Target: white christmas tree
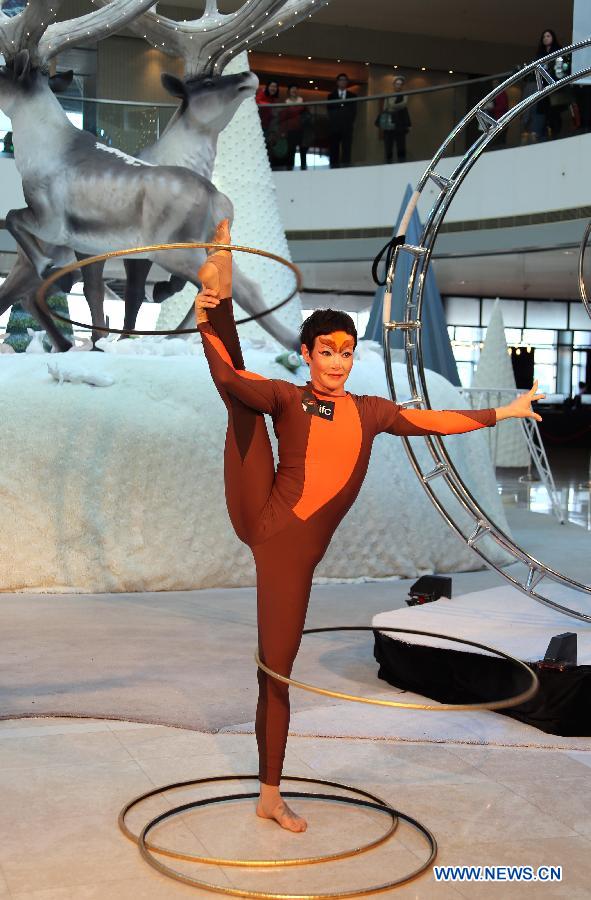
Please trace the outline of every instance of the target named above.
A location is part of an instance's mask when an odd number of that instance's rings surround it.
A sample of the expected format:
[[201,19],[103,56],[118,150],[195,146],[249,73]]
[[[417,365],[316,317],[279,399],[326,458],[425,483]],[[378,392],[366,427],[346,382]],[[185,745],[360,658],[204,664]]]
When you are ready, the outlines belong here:
[[[497,298],[492,311],[478,365],[471,387],[486,390],[516,389],[515,378],[506,340],[503,318],[499,300]],[[526,467],[529,462],[529,454],[521,423],[517,420],[506,420],[499,424],[492,434],[493,460],[498,467]],[[493,397],[493,402],[505,403],[511,399],[509,394],[500,394],[499,399]]]

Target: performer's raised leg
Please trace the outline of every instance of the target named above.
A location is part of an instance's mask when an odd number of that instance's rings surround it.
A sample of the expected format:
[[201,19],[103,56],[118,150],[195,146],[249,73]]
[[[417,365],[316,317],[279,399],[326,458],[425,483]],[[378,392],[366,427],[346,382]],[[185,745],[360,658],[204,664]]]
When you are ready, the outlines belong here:
[[[294,578],[284,568],[290,556],[286,553],[284,563],[280,562],[276,540],[260,542],[265,530],[265,518],[271,515],[269,501],[275,478],[274,459],[263,413],[245,403],[226,387],[223,370],[211,365],[212,377],[228,411],[228,423],[224,455],[224,475],[228,511],[237,536],[250,546],[257,562],[257,606],[260,655],[280,671],[290,671],[300,641],[310,588],[311,580],[299,566]],[[289,702],[287,688],[259,671],[259,699],[257,707],[257,740],[259,748],[261,792],[256,812],[258,816],[275,820],[284,828],[297,832],[306,830],[306,822],[292,811],[282,799],[279,784],[289,721]],[[211,326],[216,339],[220,341],[234,371],[244,371],[244,363],[233,315],[231,295],[231,253],[222,250],[209,258],[198,274],[205,288],[216,293],[216,305],[207,307],[206,320],[202,310],[208,301],[198,297],[198,315]],[[230,243],[229,233],[224,234],[222,222],[215,237],[222,243]],[[285,584],[279,597],[273,586]]]

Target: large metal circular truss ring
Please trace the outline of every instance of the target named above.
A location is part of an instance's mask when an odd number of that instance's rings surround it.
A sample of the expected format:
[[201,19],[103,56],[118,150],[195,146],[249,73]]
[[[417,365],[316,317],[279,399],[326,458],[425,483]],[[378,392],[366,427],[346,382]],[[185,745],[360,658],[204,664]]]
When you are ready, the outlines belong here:
[[580,246],[579,252],[578,271],[579,292],[581,299],[590,318],[591,318],[591,303],[588,296],[584,279],[584,259],[591,232],[591,219],[586,227]]
[[525,702],[533,697],[539,689],[539,681],[534,671],[525,663],[502,651],[474,641],[425,631],[401,628],[362,626],[338,626],[332,627],[305,629],[302,635],[318,633],[349,631],[391,632],[437,638],[472,647],[494,654],[516,666],[527,674],[532,682],[527,689],[509,698],[486,702],[463,704],[427,704],[375,699],[327,689],[281,675],[263,664],[257,651],[254,656],[257,666],[269,676],[287,685],[321,695],[343,700],[393,708],[433,711],[467,711],[507,709]]
[[[147,850],[166,856],[196,863],[224,866],[261,867],[281,867],[303,865],[332,861],[352,857],[376,848],[387,841],[394,833],[398,824],[398,819],[389,805],[379,797],[367,791],[320,779],[292,776],[283,776],[283,780],[316,784],[350,791],[374,806],[380,807],[389,812],[391,816],[390,827],[379,837],[365,844],[351,850],[339,851],[321,856],[297,858],[289,858],[284,860],[246,859],[234,859],[206,857],[183,853],[144,840]],[[126,820],[128,813],[142,802],[151,797],[172,790],[217,782],[253,780],[259,776],[251,775],[233,775],[231,776],[218,776],[174,783],[151,790],[133,799],[124,806],[119,815],[118,823],[123,834],[133,842],[138,844],[140,836],[133,833],[127,825]],[[227,798],[223,796],[217,798],[206,798],[183,806],[182,810],[204,806]],[[283,796],[325,797],[326,795],[291,793],[283,792]],[[331,797],[340,802],[354,802],[352,797]],[[243,798],[257,796],[253,794],[231,796]],[[181,807],[176,807],[170,814],[181,811]]]
[[[229,795],[188,803],[154,817],[144,828],[138,838],[138,847],[143,858],[154,868],[161,873],[173,879],[189,885],[229,896],[256,898],[263,900],[340,900],[340,898],[352,898],[385,891],[408,882],[418,877],[434,862],[437,852],[437,844],[435,838],[428,828],[412,817],[395,809],[380,799],[377,803],[356,798],[335,796],[330,794],[310,794],[302,792],[285,792],[284,797],[300,797],[348,803],[386,813],[395,818],[406,822],[424,837],[428,848],[428,857],[409,873],[392,881],[355,890],[326,893],[280,893],[230,887],[226,887],[189,876],[166,865],[155,858],[146,840],[148,835],[156,826],[174,815],[207,803],[232,801],[246,799],[255,799],[259,794],[254,792]],[[299,778],[294,780],[328,784],[348,791],[357,790],[334,782],[325,782],[313,779]],[[233,776],[238,779],[246,776]]]
[[255,248],[208,242],[187,242],[183,243],[157,244],[109,252],[71,263],[50,274],[37,289],[36,302],[46,314],[70,325],[105,334],[114,333],[124,335],[149,336],[175,336],[198,333],[199,328],[167,330],[153,330],[121,329],[78,322],[59,313],[49,307],[46,299],[49,288],[64,275],[93,264],[115,258],[166,250],[209,249],[228,250],[260,256],[279,263],[289,269],[295,275],[295,285],[291,292],[280,302],[260,312],[236,321],[237,325],[260,319],[286,305],[302,289],[303,283],[300,270],[294,263],[276,254]]
[[[391,365],[390,330],[402,326],[408,378],[411,391],[411,403],[430,407],[422,349],[422,309],[426,277],[439,231],[451,203],[466,176],[488,145],[515,119],[531,107],[562,87],[591,73],[591,65],[575,71],[574,63],[571,73],[555,80],[546,67],[559,57],[572,57],[575,52],[591,45],[591,37],[533,62],[500,84],[469,111],[446,138],[424,172],[402,217],[399,237],[403,236],[413,211],[426,185],[431,181],[439,189],[417,245],[396,246],[388,274],[384,308],[384,358],[387,382],[392,399],[397,400]],[[457,470],[441,438],[425,437],[427,446],[435,464],[432,472],[424,472],[408,439],[403,438],[405,449],[415,472],[434,506],[459,538],[506,581],[533,599],[561,613],[586,622],[591,622],[591,615],[566,606],[540,593],[536,587],[543,577],[579,592],[589,599],[591,587],[554,570],[521,548],[484,512]],[[397,262],[402,251],[414,256],[406,292],[406,304],[403,323],[390,322],[388,305]],[[496,120],[486,112],[486,106],[502,91],[528,77],[536,80],[537,90],[523,99]],[[482,132],[448,177],[443,175],[435,169],[460,133],[478,120]],[[432,488],[431,479],[442,475],[456,500],[472,520],[473,533],[467,536]],[[497,565],[476,542],[488,534],[498,545],[529,570],[524,581]]]

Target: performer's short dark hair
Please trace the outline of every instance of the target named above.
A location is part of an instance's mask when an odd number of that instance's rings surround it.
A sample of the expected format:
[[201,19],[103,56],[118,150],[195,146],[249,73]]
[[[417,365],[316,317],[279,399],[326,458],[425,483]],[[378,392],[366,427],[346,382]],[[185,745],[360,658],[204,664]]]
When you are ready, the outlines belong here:
[[320,335],[326,335],[336,331],[343,331],[353,337],[355,347],[357,343],[357,333],[355,325],[350,315],[343,311],[328,309],[317,309],[304,321],[300,329],[301,343],[307,347],[309,352],[312,352],[316,337]]

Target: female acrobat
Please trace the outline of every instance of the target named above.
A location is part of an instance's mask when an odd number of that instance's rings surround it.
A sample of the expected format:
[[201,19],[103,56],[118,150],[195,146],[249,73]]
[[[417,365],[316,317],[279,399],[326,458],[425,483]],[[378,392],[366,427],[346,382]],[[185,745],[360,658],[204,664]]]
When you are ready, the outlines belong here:
[[[229,414],[224,456],[225,491],[229,516],[238,537],[251,548],[256,567],[259,652],[261,660],[274,671],[289,677],[301,639],[314,572],[338,526],[359,493],[368,466],[373,440],[382,431],[395,435],[455,434],[495,425],[500,419],[530,417],[541,420],[530,404],[540,398],[536,382],[530,391],[498,409],[440,411],[407,409],[379,396],[357,396],[344,389],[352,368],[357,337],[353,320],[344,312],[317,309],[301,326],[302,356],[310,368],[310,380],[304,387],[279,379],[269,379],[245,370],[231,306],[231,251],[223,250],[211,254],[199,272],[203,288],[196,298],[196,316],[212,378]],[[297,832],[305,831],[307,823],[284,803],[279,788],[289,723],[288,686],[258,670],[259,693],[256,718],[260,787],[257,815],[275,820],[284,828]],[[279,463],[276,471],[264,416],[270,414],[278,441]],[[229,224],[224,220],[216,230],[216,242],[230,244]]]

